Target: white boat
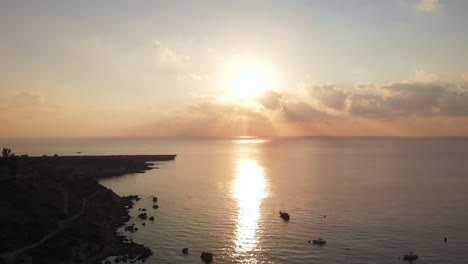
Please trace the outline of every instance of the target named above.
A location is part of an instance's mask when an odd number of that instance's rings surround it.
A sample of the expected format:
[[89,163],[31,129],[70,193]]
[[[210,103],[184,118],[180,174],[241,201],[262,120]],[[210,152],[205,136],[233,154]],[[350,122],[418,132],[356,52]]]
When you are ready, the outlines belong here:
[[326,240],[322,239],[324,238],[321,238],[313,240],[313,244],[324,245],[326,244]]
[[405,260],[409,260],[410,261],[418,259],[418,255],[411,251],[412,252],[410,252],[407,254],[403,255],[403,259]]

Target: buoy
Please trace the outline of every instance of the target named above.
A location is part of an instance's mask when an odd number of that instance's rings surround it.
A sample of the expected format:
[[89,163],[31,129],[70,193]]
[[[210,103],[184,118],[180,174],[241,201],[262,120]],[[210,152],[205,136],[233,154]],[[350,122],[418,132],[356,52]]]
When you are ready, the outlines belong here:
[[444,242],[447,242],[447,237],[445,237],[444,240]]

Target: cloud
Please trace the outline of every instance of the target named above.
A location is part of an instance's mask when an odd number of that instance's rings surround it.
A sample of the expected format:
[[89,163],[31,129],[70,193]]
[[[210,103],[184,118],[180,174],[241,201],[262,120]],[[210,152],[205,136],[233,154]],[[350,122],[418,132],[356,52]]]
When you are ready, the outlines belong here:
[[311,86],[307,89],[310,95],[314,98],[321,104],[329,108],[335,109],[339,110],[344,108],[346,99],[347,99],[348,95],[345,91],[336,87],[335,84],[327,84],[325,85],[317,85]]
[[[282,94],[272,91],[266,91],[257,99],[265,108],[273,110],[280,110],[287,122],[317,122],[323,119],[331,120],[330,117],[359,117],[369,119],[422,118],[447,117],[468,117],[468,89],[462,84],[442,83],[437,75],[418,70],[416,74],[416,81],[406,81],[394,82],[382,85],[370,83],[364,83],[356,84],[353,89],[346,90],[339,88],[334,84],[316,85],[305,87],[314,102],[318,103],[318,108],[304,101],[297,101],[298,98],[285,98]],[[336,110],[327,114],[326,108]]]
[[272,110],[276,110],[280,108],[281,104],[280,100],[283,96],[283,95],[277,92],[270,90],[265,90],[256,100],[260,103],[266,108]]
[[[350,117],[355,116],[370,119],[382,119],[416,117],[422,117],[426,118],[435,117],[468,117],[468,86],[467,82],[458,84],[441,82],[439,77],[435,74],[417,70],[414,81],[402,81],[385,84],[363,83],[357,83],[351,88],[347,90],[342,89],[333,84],[304,86],[311,98],[322,109],[333,109],[333,112],[328,112],[328,120],[331,116],[340,117]],[[290,120],[301,119],[296,117],[299,110],[290,111]],[[302,107],[304,112],[306,107]]]
[[428,83],[439,81],[440,79],[436,74],[432,73],[427,73],[422,70],[416,70],[415,75],[415,81],[419,82]]
[[261,113],[251,108],[237,105],[235,104],[226,104],[214,102],[201,102],[201,103],[190,105],[186,107],[187,113],[194,115],[197,115],[201,117],[205,117],[214,120],[230,119],[231,118],[246,117],[255,119],[259,120],[266,119]]
[[323,112],[314,108],[308,104],[304,102],[286,102],[282,103],[282,107],[284,116],[287,121],[292,122],[318,122],[322,120],[325,116],[325,112]]
[[186,80],[199,82],[206,81],[210,79],[208,75],[197,74],[195,73],[189,72],[182,75],[181,78]]
[[38,106],[43,105],[45,101],[43,96],[29,91],[12,91],[10,94],[9,98],[9,102],[13,105],[22,106]]
[[385,106],[391,115],[404,115],[427,116],[433,114],[438,102],[442,95],[447,92],[445,87],[443,85],[431,83],[414,83],[400,82],[398,83],[394,83],[382,86],[381,89],[383,92]]
[[260,103],[266,108],[272,110],[279,110],[282,115],[287,122],[297,123],[298,122],[319,122],[325,117],[326,113],[315,108],[305,102],[299,101],[291,101],[285,98],[284,98],[283,94],[270,90],[265,90],[256,100]]
[[194,102],[188,105],[184,109],[167,113],[159,117],[157,121],[144,129],[143,130],[150,135],[174,135],[211,136],[220,137],[225,136],[256,135],[273,136],[277,134],[272,123],[265,113],[257,109],[230,103],[217,102],[215,98],[205,98],[198,102]]
[[465,72],[462,76],[463,81],[468,83],[468,72]]
[[378,118],[402,116],[429,116],[435,113],[435,109],[438,101],[444,93],[444,88],[438,85],[432,84],[401,82],[384,85],[379,87],[376,93],[371,93],[363,94],[353,93],[347,102],[347,110],[350,114],[368,118]]
[[160,116],[157,121],[143,129],[140,127],[137,131],[144,131],[150,135],[177,135],[182,136],[186,135],[197,136],[232,136],[247,135],[278,136],[277,127],[287,128],[290,125],[306,125],[315,124],[321,121],[326,115],[326,113],[316,109],[305,102],[289,102],[280,100],[284,95],[273,91],[267,91],[264,95],[264,105],[266,109],[274,110],[274,113],[269,111],[265,112],[262,108],[254,107],[248,107],[232,103],[221,102],[215,97],[202,98],[177,111],[170,112]]
[[386,105],[384,105],[383,98],[380,96],[372,94],[352,94],[347,102],[347,112],[353,115],[359,116],[367,118],[376,118],[388,116],[389,112]]
[[453,116],[457,116],[459,117],[468,116],[468,90],[461,90],[459,91],[455,91],[444,94],[439,103],[438,107],[440,115]]
[[179,65],[181,65],[190,61],[190,57],[185,55],[180,54],[176,52],[172,49],[168,47],[163,45],[159,40],[157,40],[153,43],[155,44],[156,52],[156,60],[157,64],[161,66],[172,67]]
[[453,84],[435,83],[407,82],[396,82],[385,85],[379,86],[374,93],[370,93],[362,94],[355,92],[350,95],[346,102],[346,112],[352,115],[368,118],[418,117],[451,116],[468,116],[468,91],[462,89]]
[[12,91],[5,97],[0,100],[0,105],[1,103],[3,109],[37,109],[35,110],[42,109],[54,109],[59,107],[58,105],[54,104],[47,103],[44,96],[40,94],[25,90],[19,91]]
[[421,12],[430,13],[439,13],[443,11],[444,7],[442,3],[438,0],[420,0],[417,6],[417,10]]

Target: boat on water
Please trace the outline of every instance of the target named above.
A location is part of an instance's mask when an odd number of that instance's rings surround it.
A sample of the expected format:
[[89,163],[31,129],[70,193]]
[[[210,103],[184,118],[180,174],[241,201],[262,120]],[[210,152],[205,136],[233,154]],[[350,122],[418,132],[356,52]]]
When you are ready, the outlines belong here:
[[325,245],[326,244],[326,240],[322,239],[324,238],[319,238],[314,240],[313,239],[313,244],[321,245]]
[[286,212],[279,211],[280,216],[283,220],[288,221],[289,221],[290,217],[288,213]]
[[406,260],[412,261],[418,259],[418,255],[411,251],[412,252],[410,252],[407,254],[403,255],[403,259]]

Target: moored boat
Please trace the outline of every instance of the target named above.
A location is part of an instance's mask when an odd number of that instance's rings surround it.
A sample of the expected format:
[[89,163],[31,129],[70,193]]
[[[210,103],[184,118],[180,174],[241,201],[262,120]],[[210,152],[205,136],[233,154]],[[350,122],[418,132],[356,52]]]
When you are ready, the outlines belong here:
[[321,238],[313,240],[313,244],[324,245],[326,244],[326,240],[322,239],[324,238]]
[[290,217],[288,213],[286,212],[279,211],[280,216],[283,220],[288,221],[289,221]]
[[409,260],[410,261],[418,259],[419,256],[413,252],[412,251],[407,254],[403,255],[403,259],[405,260]]

